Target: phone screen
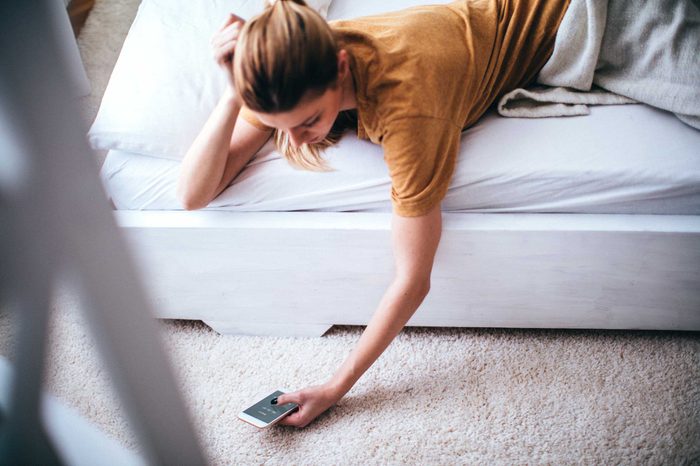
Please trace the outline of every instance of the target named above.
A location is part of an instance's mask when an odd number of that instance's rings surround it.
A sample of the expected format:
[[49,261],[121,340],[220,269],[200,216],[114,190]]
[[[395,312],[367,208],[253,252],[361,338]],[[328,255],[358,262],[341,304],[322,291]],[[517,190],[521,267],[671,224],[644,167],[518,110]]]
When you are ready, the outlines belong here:
[[264,422],[269,423],[277,419],[282,415],[291,411],[298,406],[296,403],[289,403],[282,405],[272,405],[271,400],[285,393],[280,391],[276,391],[244,411],[243,412]]

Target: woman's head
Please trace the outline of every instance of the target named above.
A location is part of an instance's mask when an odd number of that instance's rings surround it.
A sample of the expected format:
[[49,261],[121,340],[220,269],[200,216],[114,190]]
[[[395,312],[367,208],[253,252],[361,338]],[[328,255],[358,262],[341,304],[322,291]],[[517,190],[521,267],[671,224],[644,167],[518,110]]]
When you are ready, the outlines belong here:
[[339,51],[333,33],[328,24],[317,12],[307,6],[303,0],[275,0],[264,12],[247,22],[242,30],[234,59],[234,83],[236,91],[245,105],[255,113],[263,123],[276,128],[275,140],[279,149],[293,165],[309,169],[323,169],[324,165],[319,153],[320,149],[337,142],[340,135],[334,134],[334,124],[340,108],[343,95],[340,79],[349,73],[348,57],[345,51]]

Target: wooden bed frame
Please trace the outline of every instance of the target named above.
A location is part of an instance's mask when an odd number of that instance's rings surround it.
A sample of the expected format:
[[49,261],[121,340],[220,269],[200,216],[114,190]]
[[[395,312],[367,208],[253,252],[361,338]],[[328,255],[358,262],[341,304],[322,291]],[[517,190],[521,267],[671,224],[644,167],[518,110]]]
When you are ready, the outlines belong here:
[[[700,216],[568,214],[477,214],[443,213],[443,234],[434,265],[430,294],[408,323],[413,326],[558,328],[700,330]],[[366,325],[394,275],[389,213],[166,211],[115,211],[115,218],[136,254],[146,288],[151,292],[158,318],[200,319],[220,333],[291,336],[320,336],[333,325]]]

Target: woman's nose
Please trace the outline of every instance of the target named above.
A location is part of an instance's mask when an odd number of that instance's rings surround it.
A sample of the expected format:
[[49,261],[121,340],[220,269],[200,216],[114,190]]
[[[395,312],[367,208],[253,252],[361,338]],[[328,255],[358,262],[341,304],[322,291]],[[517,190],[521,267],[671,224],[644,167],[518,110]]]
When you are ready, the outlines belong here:
[[305,141],[306,131],[301,129],[299,130],[289,130],[289,136],[290,142],[295,149],[302,145]]

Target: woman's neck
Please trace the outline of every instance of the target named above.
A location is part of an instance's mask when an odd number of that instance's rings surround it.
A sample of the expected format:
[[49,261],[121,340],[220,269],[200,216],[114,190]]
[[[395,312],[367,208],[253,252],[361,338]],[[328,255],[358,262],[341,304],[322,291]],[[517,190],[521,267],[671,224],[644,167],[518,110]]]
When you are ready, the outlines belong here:
[[348,66],[348,72],[343,81],[342,86],[342,90],[343,94],[340,111],[349,110],[357,108],[356,93],[354,79],[353,74]]

